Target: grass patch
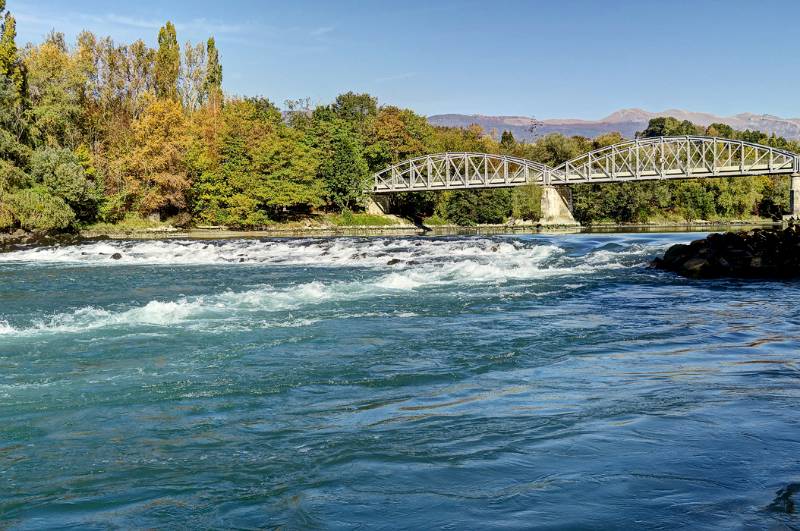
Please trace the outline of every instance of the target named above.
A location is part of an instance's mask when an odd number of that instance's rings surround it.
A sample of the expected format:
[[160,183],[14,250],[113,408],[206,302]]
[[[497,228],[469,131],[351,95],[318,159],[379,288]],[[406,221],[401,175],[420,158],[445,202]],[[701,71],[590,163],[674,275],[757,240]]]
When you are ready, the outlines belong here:
[[437,214],[432,215],[423,219],[423,224],[427,226],[437,226],[450,225],[451,223],[445,218]]

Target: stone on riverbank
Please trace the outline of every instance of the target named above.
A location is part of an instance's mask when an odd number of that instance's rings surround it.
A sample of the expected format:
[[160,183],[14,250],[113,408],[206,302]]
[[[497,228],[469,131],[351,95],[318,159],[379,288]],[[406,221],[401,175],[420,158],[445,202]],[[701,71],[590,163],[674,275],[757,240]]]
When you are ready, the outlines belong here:
[[783,230],[756,229],[751,231],[715,233],[702,240],[697,240],[688,245],[680,244],[670,247],[662,258],[658,258],[651,264],[657,268],[674,272],[689,278],[717,278],[724,277],[747,278],[787,278],[800,277],[800,226],[791,226]]

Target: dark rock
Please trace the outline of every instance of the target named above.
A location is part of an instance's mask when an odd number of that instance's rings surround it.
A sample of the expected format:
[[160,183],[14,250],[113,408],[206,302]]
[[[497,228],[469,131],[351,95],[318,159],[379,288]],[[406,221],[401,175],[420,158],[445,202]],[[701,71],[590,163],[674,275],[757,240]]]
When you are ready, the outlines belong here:
[[399,264],[403,262],[403,260],[395,258],[391,259],[387,262],[387,265],[394,265]]
[[768,506],[768,510],[775,512],[790,514],[795,513],[796,507],[794,497],[800,490],[800,483],[791,483],[777,491],[776,496],[772,503]]
[[111,255],[111,259],[115,260],[119,260],[122,258],[122,254],[120,253],[115,253]]
[[653,267],[674,272],[686,277],[699,278],[735,277],[740,278],[785,278],[800,277],[800,226],[791,226],[782,230],[757,229],[747,232],[712,234],[702,240],[693,241],[689,245],[679,244],[670,247],[662,258],[658,258],[652,262]]

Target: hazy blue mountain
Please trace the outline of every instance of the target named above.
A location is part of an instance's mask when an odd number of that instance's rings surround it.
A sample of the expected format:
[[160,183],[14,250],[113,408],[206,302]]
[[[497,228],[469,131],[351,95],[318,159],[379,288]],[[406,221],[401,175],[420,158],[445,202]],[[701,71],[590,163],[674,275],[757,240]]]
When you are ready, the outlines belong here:
[[575,135],[593,137],[610,132],[619,132],[626,137],[633,137],[636,132],[644,129],[651,118],[663,116],[671,116],[681,120],[688,120],[696,124],[706,126],[712,123],[725,123],[738,130],[753,129],[775,134],[791,139],[800,139],[800,118],[789,119],[770,115],[743,113],[725,117],[676,109],[670,109],[660,112],[650,112],[639,109],[621,109],[600,120],[561,119],[536,120],[530,117],[518,116],[498,116],[451,114],[432,115],[427,120],[434,125],[466,127],[472,124],[479,124],[486,132],[510,130],[517,139],[530,139],[550,133],[561,133],[568,136]]

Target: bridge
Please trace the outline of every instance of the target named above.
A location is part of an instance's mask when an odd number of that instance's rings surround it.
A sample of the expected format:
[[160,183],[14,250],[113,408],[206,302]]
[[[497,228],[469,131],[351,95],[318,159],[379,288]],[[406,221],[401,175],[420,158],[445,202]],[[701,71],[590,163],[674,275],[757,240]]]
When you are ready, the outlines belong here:
[[751,176],[756,175],[791,175],[790,216],[800,219],[800,155],[787,151],[744,141],[702,136],[679,136],[638,139],[605,147],[569,160],[556,167],[512,156],[468,152],[431,154],[397,163],[373,175],[373,194],[404,192],[512,187],[534,183],[543,187],[542,209],[544,223],[574,223],[568,201],[553,187],[577,184]]

